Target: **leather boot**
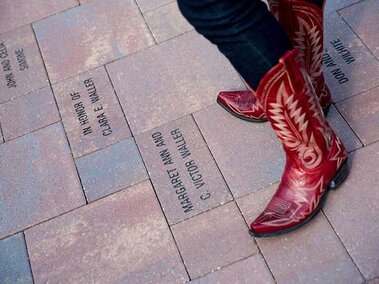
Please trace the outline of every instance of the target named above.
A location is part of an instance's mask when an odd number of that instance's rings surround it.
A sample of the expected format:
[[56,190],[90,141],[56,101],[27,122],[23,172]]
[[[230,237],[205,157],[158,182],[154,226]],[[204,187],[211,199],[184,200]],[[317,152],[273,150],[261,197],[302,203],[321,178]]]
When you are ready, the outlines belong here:
[[348,175],[347,162],[347,154],[344,146],[328,124],[324,116],[311,83],[297,56],[299,50],[293,50],[286,53],[280,60],[262,79],[255,95],[263,107],[269,121],[282,144],[286,154],[286,165],[278,189],[266,208],[251,225],[251,234],[256,237],[263,237],[277,235],[289,232],[302,226],[312,219],[322,207],[326,199],[328,190],[337,188]]
[[[272,13],[282,25],[286,31],[294,48],[299,49],[299,54],[306,71],[310,78],[324,112],[325,116],[328,113],[331,102],[331,94],[325,82],[322,70],[323,40],[323,10],[316,5],[307,1],[301,0],[268,0],[270,8]],[[254,91],[248,86],[249,91],[234,91],[220,92],[217,98],[217,102],[226,110],[235,116],[242,119],[253,122],[267,121],[267,119],[263,113],[263,109],[254,96]]]
[[245,84],[249,91],[240,91],[220,92],[217,98],[217,102],[227,111],[233,115],[243,120],[254,122],[266,122],[267,118],[263,108],[259,102],[255,95],[255,91],[245,82]]

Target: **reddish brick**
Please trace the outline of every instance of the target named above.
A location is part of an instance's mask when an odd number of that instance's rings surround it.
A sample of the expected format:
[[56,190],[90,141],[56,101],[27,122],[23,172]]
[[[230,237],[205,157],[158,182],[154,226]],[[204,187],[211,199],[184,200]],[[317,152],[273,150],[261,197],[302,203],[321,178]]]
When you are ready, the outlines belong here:
[[378,15],[379,13],[379,2],[376,0],[365,0],[344,9],[339,12],[348,23],[349,25],[360,38],[368,47],[379,60],[379,36],[377,30],[379,23]]
[[348,152],[350,152],[362,147],[363,146],[355,134],[335,107],[332,105],[329,112],[327,117],[328,121],[333,129],[342,141],[344,144]]
[[0,154],[1,158],[0,167],[0,198],[3,202],[0,208],[0,239],[11,234],[85,204],[83,193],[63,129],[61,124],[55,124],[11,141],[0,146]]
[[188,280],[184,267],[150,183],[147,181],[71,212],[30,229],[25,232],[35,283],[55,282],[62,283],[88,283],[92,282],[105,283],[182,283]]
[[326,17],[326,24],[325,45],[326,53],[324,56],[324,71],[328,85],[332,91],[333,97],[333,101],[337,102],[341,100],[352,96],[369,89],[378,85],[377,77],[372,74],[379,74],[379,62],[372,54],[354,32],[350,28],[342,18],[336,13],[332,13]]
[[128,139],[106,148],[78,159],[76,161],[79,173],[87,199],[90,202],[140,182],[148,178],[146,172],[144,165],[133,139]]
[[237,73],[218,50],[202,37],[194,32],[190,32],[139,53],[107,65],[113,83],[121,103],[125,111],[133,133],[138,134],[146,131],[189,114],[214,103],[219,89],[242,88],[243,84]]
[[60,120],[60,118],[54,98],[50,87],[48,87],[35,92],[0,105],[0,120],[2,124],[2,128],[4,135],[6,141],[10,140],[22,135],[38,129],[51,124]]
[[[278,283],[362,283],[363,279],[332,228],[321,212],[317,217],[304,227],[294,232],[281,236],[269,238],[257,238],[256,240],[275,278]],[[237,200],[239,206],[245,218],[249,224],[259,215],[268,203],[276,189],[277,185],[275,185]]]
[[2,103],[49,85],[46,73],[40,53],[32,30],[30,26],[26,26],[20,29],[1,35],[0,36],[0,61],[2,64],[0,70],[0,103]]
[[139,7],[143,13],[153,10],[168,3],[173,2],[173,0],[136,0],[138,4]]
[[373,279],[367,282],[367,284],[379,284],[379,278],[375,278],[377,279]]
[[325,13],[328,14],[332,12],[336,11],[353,4],[360,1],[361,0],[329,0],[327,1],[326,2]]
[[257,248],[252,239],[248,234],[246,225],[234,201],[173,226],[172,230],[183,259],[191,278],[196,278],[219,268],[230,264],[244,258],[257,252]]
[[34,28],[51,81],[54,83],[94,68],[114,60],[143,49],[154,43],[152,38],[140,12],[132,0],[110,0],[106,1],[98,0],[93,0],[87,4],[64,12],[46,19],[34,24]]
[[227,283],[258,283],[262,284],[269,283],[275,283],[265,262],[260,254],[257,254],[253,256],[235,263],[231,265],[220,270],[218,270],[199,279],[190,282],[194,284]]
[[25,241],[22,233],[18,234],[2,240],[0,240],[0,283],[33,283],[31,270],[30,268],[27,251],[25,245]]
[[179,10],[178,5],[176,1],[173,2],[149,12],[144,15],[148,25],[150,28],[157,42],[162,42],[186,32],[193,30],[193,28],[182,15]]
[[1,2],[0,17],[1,21],[0,30],[0,34],[5,32],[10,31],[48,16],[78,5],[77,0],[51,0],[47,1],[43,0],[30,0],[26,1],[20,0],[2,0]]
[[379,208],[379,193],[378,189],[379,179],[378,171],[379,163],[379,143],[376,143],[351,153],[349,158],[350,162],[350,174],[346,182],[341,186],[337,192],[330,194],[328,202],[324,210],[329,220],[360,270],[366,279],[371,279],[379,276],[379,220],[378,216]]
[[136,139],[147,167],[158,196],[169,223],[173,224],[220,205],[232,199],[231,195],[194,121],[190,115],[181,119],[140,135]]
[[69,139],[74,156],[76,158],[113,144],[131,136],[131,134],[111,84],[104,68],[99,68],[72,78],[66,81],[53,86],[54,91],[62,117],[65,129]]
[[210,107],[194,114],[195,119],[229,187],[236,198],[260,189],[280,180],[284,165],[284,154],[281,146],[279,142],[268,123],[251,123],[240,120],[229,114],[218,105]]
[[339,109],[344,117],[361,140],[365,145],[366,145],[379,140],[379,129],[378,125],[379,117],[379,99],[378,95],[379,91],[379,87],[371,90],[343,101],[337,104],[338,109]]

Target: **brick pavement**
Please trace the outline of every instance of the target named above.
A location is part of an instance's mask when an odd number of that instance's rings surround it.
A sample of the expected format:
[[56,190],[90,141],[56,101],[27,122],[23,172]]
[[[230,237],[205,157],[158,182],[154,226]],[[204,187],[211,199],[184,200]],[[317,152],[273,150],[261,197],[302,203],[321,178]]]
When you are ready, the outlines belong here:
[[215,47],[199,36],[180,14],[175,0],[62,0],[40,1],[5,0],[0,3],[0,232],[0,283],[335,283],[379,283],[379,171],[379,39],[376,31],[379,25],[379,2],[375,0],[329,0],[326,11],[325,75],[333,94],[333,105],[328,118],[350,153],[351,175],[338,191],[332,192],[322,213],[306,227],[290,234],[269,239],[253,239],[247,233],[247,225],[266,205],[280,178],[284,159],[280,146],[268,124],[251,124],[234,118],[214,103],[218,90],[244,88],[241,78]]

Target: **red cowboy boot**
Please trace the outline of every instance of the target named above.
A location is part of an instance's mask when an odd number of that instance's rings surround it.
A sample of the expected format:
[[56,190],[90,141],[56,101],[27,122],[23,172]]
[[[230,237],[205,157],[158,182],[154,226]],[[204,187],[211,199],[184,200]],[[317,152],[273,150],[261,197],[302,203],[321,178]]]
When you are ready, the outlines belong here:
[[[300,50],[300,57],[310,78],[324,112],[325,116],[328,113],[331,102],[331,93],[326,85],[322,70],[323,38],[323,9],[312,3],[302,0],[269,0],[270,10],[282,25],[285,29],[291,41],[292,45]],[[232,91],[218,93],[217,101],[222,107],[232,114],[242,119],[254,122],[267,120],[260,105],[255,98],[248,98],[255,95],[249,87],[249,91]]]
[[245,83],[249,91],[245,91],[223,92],[219,93],[217,101],[225,110],[229,112],[233,115],[243,120],[254,122],[263,122],[267,121],[267,119],[263,108],[256,97],[254,92],[247,83]]
[[298,50],[293,50],[288,52],[280,59],[279,63],[268,72],[261,81],[257,91],[256,96],[261,103],[270,122],[286,153],[286,164],[279,187],[267,207],[251,225],[251,234],[256,237],[263,237],[277,235],[289,232],[302,226],[312,219],[322,207],[326,199],[328,190],[337,188],[348,175],[347,162],[347,155],[344,146],[328,124],[323,114],[315,93],[306,73],[302,67],[302,63],[297,57]]

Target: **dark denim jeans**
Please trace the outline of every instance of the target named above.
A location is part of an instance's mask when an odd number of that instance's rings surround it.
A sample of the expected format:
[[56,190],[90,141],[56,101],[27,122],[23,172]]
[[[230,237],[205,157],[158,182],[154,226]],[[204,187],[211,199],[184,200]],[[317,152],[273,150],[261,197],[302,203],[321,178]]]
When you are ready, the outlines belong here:
[[[222,53],[226,56],[234,67],[251,87],[256,89],[261,79],[271,68],[277,64],[279,59],[284,53],[292,48],[284,30],[281,26],[268,10],[265,4],[259,0],[178,0],[179,7],[182,13],[198,32],[217,46]],[[318,4],[323,0],[312,0]]]

